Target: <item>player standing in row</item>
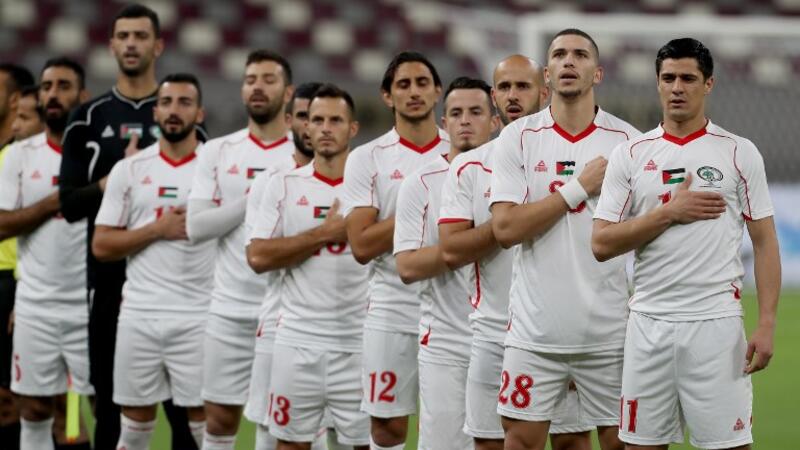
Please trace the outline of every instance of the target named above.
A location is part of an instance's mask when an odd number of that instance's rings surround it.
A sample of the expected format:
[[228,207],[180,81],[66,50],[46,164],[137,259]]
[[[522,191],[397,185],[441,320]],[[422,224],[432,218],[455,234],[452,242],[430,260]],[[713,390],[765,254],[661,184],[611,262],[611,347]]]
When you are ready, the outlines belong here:
[[[474,438],[476,450],[502,449],[504,433],[496,407],[500,389],[505,337],[508,323],[508,297],[512,276],[512,251],[502,249],[492,234],[489,201],[492,167],[491,160],[496,140],[458,156],[452,162],[442,189],[442,206],[439,221],[440,245],[445,263],[452,269],[475,263],[475,278],[470,295],[474,310],[470,317],[473,334],[472,346],[466,388],[466,419],[464,425],[465,432]],[[548,90],[544,83],[543,70],[536,62],[522,55],[511,55],[495,67],[492,93],[503,127],[519,118],[538,112],[548,99]],[[553,449],[591,448],[588,432],[592,427],[581,424],[576,390],[570,390],[565,401],[558,406],[560,414],[549,427]]]
[[366,314],[368,268],[355,261],[348,243],[344,220],[338,211],[345,165],[348,157],[350,140],[358,133],[358,123],[354,119],[354,104],[349,94],[332,85],[322,85],[310,101],[308,130],[315,156],[311,164],[273,177],[267,186],[255,219],[248,254],[251,265],[256,272],[284,270],[281,293],[281,317],[276,331],[274,357],[280,364],[273,364],[270,387],[269,430],[278,440],[278,449],[310,449],[323,420],[325,409],[330,410],[340,442],[364,450],[368,449],[370,432],[369,416],[361,410],[362,389],[361,384],[363,324]]
[[[12,335],[6,331],[13,310],[16,287],[16,239],[10,238],[0,242],[0,442],[8,442],[11,450],[18,449],[20,426],[18,409],[10,392],[12,351]],[[24,67],[10,63],[1,63],[0,68],[0,169],[11,143],[42,131],[43,125],[35,133],[19,135],[13,130],[20,110],[24,108],[23,91],[30,88],[35,82],[33,75]]]
[[352,252],[357,261],[363,264],[373,261],[369,293],[368,313],[364,331],[363,408],[371,417],[372,450],[395,450],[403,448],[408,427],[408,416],[417,412],[418,384],[417,355],[418,351],[419,303],[416,287],[404,285],[399,277],[392,251],[396,196],[402,180],[423,165],[449,150],[446,134],[436,126],[434,108],[441,94],[441,81],[433,65],[420,53],[402,52],[391,61],[384,75],[381,86],[383,101],[393,110],[395,127],[384,135],[355,149],[348,161],[341,200]]
[[[100,206],[108,175],[115,163],[124,157],[156,142],[159,136],[159,128],[153,117],[153,110],[156,100],[155,93],[158,87],[155,72],[155,60],[163,53],[164,45],[160,32],[159,19],[155,12],[144,6],[134,4],[123,7],[111,23],[110,49],[117,61],[118,71],[116,83],[110,91],[84,104],[72,115],[64,137],[64,151],[59,179],[61,210],[67,221],[72,222],[88,218],[87,242],[91,243],[94,232],[94,219]],[[92,383],[96,390],[95,404],[96,420],[94,446],[100,450],[115,449],[119,436],[119,408],[112,401],[114,350],[122,287],[125,280],[125,260],[100,264],[88,250],[87,255],[87,279],[90,310],[89,327],[89,345]],[[168,401],[164,406],[172,428],[172,441],[175,448],[192,449],[194,444],[186,424],[186,411],[172,407]]]
[[592,38],[580,30],[568,29],[557,33],[549,47],[545,78],[553,93],[550,108],[515,122],[505,128],[496,142],[491,188],[492,228],[495,238],[505,248],[520,244],[514,263],[514,280],[510,293],[510,314],[498,407],[506,433],[505,446],[509,449],[544,449],[551,421],[557,417],[555,405],[567,395],[569,382],[576,382],[583,416],[587,423],[597,427],[602,449],[622,448],[617,436],[623,347],[627,317],[627,281],[623,258],[598,264],[590,250],[592,217],[606,165],[605,158],[616,145],[640,134],[634,127],[596,107],[593,87],[602,81],[603,71],[599,64],[599,52]]
[[89,98],[84,86],[84,69],[74,61],[63,57],[46,61],[41,77],[41,99],[45,114],[46,125],[45,132],[14,144],[9,150],[0,173],[0,239],[18,235],[20,276],[16,292],[12,391],[19,396],[21,422],[20,449],[54,449],[52,432],[55,396],[66,393],[70,377],[74,391],[84,395],[91,395],[95,392],[89,382],[89,365],[87,328],[86,289],[83,277],[85,270],[86,220],[69,225],[59,214],[58,177],[61,160],[60,144],[70,111]]
[[11,130],[15,140],[21,140],[42,132],[45,126],[45,119],[43,111],[39,104],[39,87],[34,85],[24,87],[21,91],[15,116],[11,126]]
[[419,353],[420,414],[419,448],[423,450],[465,449],[472,446],[472,439],[464,433],[466,380],[470,356],[470,344],[472,332],[469,326],[471,284],[475,282],[475,273],[471,265],[451,271],[444,262],[438,241],[437,223],[442,202],[441,191],[450,163],[456,156],[486,143],[499,124],[493,112],[490,86],[481,80],[459,76],[449,85],[444,96],[444,114],[442,120],[450,139],[450,150],[424,165],[404,180],[398,193],[394,239],[394,251],[400,276],[404,283],[415,283],[422,303],[420,329],[422,336]]
[[[763,160],[754,144],[711,123],[705,116],[705,100],[714,86],[713,61],[710,51],[694,38],[673,39],[659,50],[656,60],[657,83],[663,114],[661,126],[618,147],[611,156],[595,218],[592,247],[599,261],[636,250],[635,285],[626,339],[622,388],[620,436],[629,449],[666,449],[671,442],[683,442],[683,424],[689,424],[691,445],[701,448],[749,449],[752,442],[752,388],[750,374],[766,367],[771,357],[781,279],[780,258]],[[745,224],[753,244],[759,309],[758,326],[746,342],[740,300],[743,272],[740,251]]]
[[205,338],[203,389],[207,422],[203,448],[209,450],[233,449],[243,407],[247,400],[259,312],[266,288],[266,279],[253,273],[247,265],[245,250],[246,237],[244,221],[248,191],[257,174],[271,167],[287,170],[295,167],[294,144],[288,139],[284,106],[293,93],[291,69],[287,61],[279,55],[265,50],[255,50],[248,55],[241,92],[249,117],[247,128],[207,142],[200,155],[189,202],[187,229],[192,243],[218,239],[214,283]]
[[189,426],[197,446],[201,444],[204,426],[201,392],[204,331],[209,303],[208,293],[211,289],[215,250],[213,240],[196,245],[187,241],[185,208],[197,162],[195,152],[199,145],[194,127],[203,120],[202,98],[199,83],[192,74],[176,74],[165,77],[158,90],[154,114],[161,136],[157,143],[116,164],[109,177],[106,191],[96,221],[96,232],[91,248],[99,261],[111,261],[128,258],[127,277],[123,290],[124,300],[120,314],[114,364],[114,402],[122,406],[122,428],[118,448],[133,450],[147,450],[155,424],[157,404],[172,397],[175,404],[188,408]]

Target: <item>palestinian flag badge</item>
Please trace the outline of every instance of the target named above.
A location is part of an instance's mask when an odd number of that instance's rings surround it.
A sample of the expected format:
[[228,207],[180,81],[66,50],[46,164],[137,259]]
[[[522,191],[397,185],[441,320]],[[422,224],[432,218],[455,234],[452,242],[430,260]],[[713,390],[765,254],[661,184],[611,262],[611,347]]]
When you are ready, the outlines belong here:
[[672,169],[662,170],[662,180],[663,184],[675,184],[682,183],[685,179],[685,175],[686,171],[685,168],[679,168],[677,169]]
[[556,169],[557,175],[574,175],[575,161],[556,161]]
[[160,186],[158,189],[158,198],[177,198],[178,192],[178,187]]

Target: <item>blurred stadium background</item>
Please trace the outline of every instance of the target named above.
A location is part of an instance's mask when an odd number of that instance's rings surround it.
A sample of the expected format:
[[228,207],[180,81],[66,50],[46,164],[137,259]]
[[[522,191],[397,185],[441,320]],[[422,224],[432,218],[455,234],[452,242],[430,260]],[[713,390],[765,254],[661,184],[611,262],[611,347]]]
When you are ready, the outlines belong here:
[[[254,48],[268,48],[283,53],[292,63],[296,82],[322,80],[338,83],[355,94],[362,130],[356,141],[361,144],[391,127],[392,116],[379,99],[379,81],[390,58],[399,51],[412,48],[430,56],[445,83],[459,75],[481,76],[490,81],[493,66],[507,54],[522,52],[542,62],[549,36],[563,27],[578,26],[593,35],[599,44],[606,77],[597,91],[600,105],[646,131],[660,120],[653,65],[656,49],[672,37],[693,36],[703,41],[715,55],[717,83],[711,97],[709,115],[714,122],[755,142],[764,156],[776,209],[776,222],[782,249],[786,291],[781,308],[774,365],[756,379],[756,448],[775,450],[797,448],[793,425],[797,400],[796,375],[800,368],[800,305],[800,132],[800,0],[458,0],[436,1],[390,0],[142,0],[160,14],[167,50],[158,62],[158,75],[184,70],[198,74],[203,84],[209,132],[215,137],[240,128],[247,119],[239,94],[245,55]],[[84,62],[93,96],[106,91],[113,82],[117,67],[107,48],[110,19],[124,2],[107,0],[0,0],[0,60],[22,63],[37,73],[47,57],[65,54]],[[755,319],[756,308],[751,294],[746,302],[749,328]],[[239,448],[253,448],[246,432]],[[166,448],[165,434],[152,447]]]

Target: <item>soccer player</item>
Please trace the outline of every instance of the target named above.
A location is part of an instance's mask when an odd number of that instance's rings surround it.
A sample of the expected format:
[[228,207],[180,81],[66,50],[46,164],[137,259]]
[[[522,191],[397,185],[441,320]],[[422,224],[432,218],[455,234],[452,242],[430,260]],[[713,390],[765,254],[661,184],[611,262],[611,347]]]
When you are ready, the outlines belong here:
[[[17,259],[16,246],[16,239],[11,238],[0,242],[0,442],[8,443],[9,449],[14,450],[18,449],[20,427],[18,410],[9,389],[11,380],[12,338],[9,329],[14,303],[16,284],[15,272]],[[1,168],[9,146],[15,139],[13,124],[20,104],[22,91],[35,83],[33,75],[24,67],[10,63],[1,63],[0,68],[0,166]]]
[[22,88],[17,106],[17,111],[11,126],[11,129],[15,140],[22,140],[39,133],[43,132],[45,127],[43,110],[39,105],[38,86],[33,85]]
[[[512,275],[512,252],[502,249],[495,239],[491,229],[491,216],[489,212],[489,197],[492,168],[491,160],[494,140],[485,145],[458,156],[453,160],[442,188],[442,205],[438,227],[442,256],[448,267],[455,269],[468,264],[475,264],[475,282],[471,284],[470,298],[474,309],[470,318],[473,336],[466,391],[466,418],[463,430],[475,439],[475,448],[479,450],[502,449],[504,433],[496,407],[501,378],[505,336],[508,323],[508,296]],[[503,127],[519,118],[539,111],[548,99],[548,90],[544,83],[543,68],[530,58],[520,55],[512,55],[499,63],[495,69],[492,93]],[[570,390],[559,417],[550,425],[551,445],[556,449],[591,448],[588,431],[590,427],[581,424],[576,391]]]
[[311,164],[273,177],[265,190],[247,251],[249,264],[257,272],[284,270],[281,292],[281,313],[275,337],[274,360],[281,364],[273,364],[270,388],[269,432],[278,438],[278,450],[310,449],[323,420],[325,409],[329,409],[341,443],[363,450],[368,448],[370,437],[370,417],[360,409],[362,393],[361,383],[363,323],[366,315],[368,268],[354,260],[347,238],[344,220],[338,211],[345,165],[349,152],[349,142],[358,132],[358,124],[354,119],[354,104],[349,94],[332,85],[322,85],[310,101],[308,130],[315,156]]
[[8,151],[0,176],[0,238],[19,236],[19,282],[17,286],[13,338],[13,377],[10,389],[19,396],[21,422],[20,449],[54,449],[52,431],[55,396],[66,393],[69,378],[75,391],[86,396],[95,393],[89,382],[88,339],[87,334],[88,312],[85,306],[86,289],[83,279],[85,268],[84,252],[86,221],[68,224],[60,215],[57,186],[61,155],[60,144],[70,111],[89,98],[84,86],[84,71],[80,65],[66,58],[57,58],[46,61],[41,76],[41,98],[45,113],[46,127],[45,132],[14,144]]
[[[656,65],[657,83],[664,121],[653,130],[616,148],[610,159],[595,217],[592,248],[598,260],[606,260],[632,250],[636,250],[635,285],[626,339],[622,387],[620,436],[628,449],[666,449],[671,442],[683,442],[683,425],[688,424],[692,446],[714,449],[749,449],[752,442],[752,395],[751,374],[765,368],[771,359],[781,276],[779,252],[762,156],[751,141],[733,134],[710,122],[705,116],[705,102],[714,85],[712,56],[708,48],[693,38],[672,39],[657,52]],[[752,240],[759,309],[758,325],[747,343],[742,321],[741,291],[743,271],[739,250],[745,225]]]
[[468,319],[471,309],[469,298],[476,274],[471,266],[450,271],[444,262],[438,241],[437,223],[442,200],[441,191],[451,161],[457,156],[487,142],[499,124],[493,112],[490,86],[481,80],[459,76],[449,85],[444,96],[444,113],[442,121],[450,137],[450,150],[424,165],[404,180],[398,192],[393,250],[396,258],[398,271],[404,283],[415,283],[422,303],[422,315],[419,328],[421,336],[419,355],[420,419],[419,448],[425,450],[466,449],[472,446],[472,439],[463,432],[465,416],[465,392],[470,353],[471,330]]
[[437,128],[434,108],[441,94],[441,81],[433,65],[420,53],[402,52],[391,61],[380,84],[383,101],[393,110],[395,127],[384,135],[355,149],[348,161],[342,198],[343,215],[346,219],[349,240],[354,257],[362,264],[372,263],[368,310],[364,333],[363,408],[371,417],[372,450],[397,450],[403,448],[408,426],[408,415],[417,413],[418,381],[417,358],[418,349],[419,301],[416,287],[404,285],[398,275],[392,251],[396,195],[402,180],[423,165],[449,151],[449,143],[445,132]]
[[[67,221],[72,222],[88,218],[87,242],[91,242],[94,231],[94,219],[100,206],[109,171],[118,160],[156,142],[159,136],[159,128],[152,115],[156,99],[155,95],[158,85],[155,74],[155,61],[162,54],[164,46],[160,33],[159,19],[155,12],[144,6],[133,4],[122,8],[114,18],[111,25],[110,49],[117,61],[119,69],[116,82],[110,91],[81,106],[72,116],[64,136],[64,152],[59,180],[61,211]],[[100,263],[88,250],[87,257],[87,276],[90,309],[89,336],[91,379],[97,393],[95,400],[96,420],[94,445],[100,449],[114,449],[119,436],[119,408],[112,402],[114,350],[122,287],[125,280],[125,261],[121,260],[109,263]],[[169,401],[164,406],[172,427],[173,448],[192,449],[195,444],[186,424],[186,411],[172,407]]]
[[266,279],[255,274],[248,268],[245,253],[245,233],[244,220],[248,190],[258,173],[274,166],[287,170],[295,167],[294,144],[288,139],[284,106],[291,97],[293,89],[291,69],[288,62],[280,55],[264,50],[255,50],[248,55],[241,92],[249,117],[247,127],[231,134],[209,141],[198,159],[198,166],[189,199],[187,228],[191,242],[203,242],[213,238],[218,244],[213,289],[210,293],[211,303],[205,337],[203,392],[207,421],[203,449],[233,449],[243,406],[246,401],[253,357],[259,310],[266,290]]
[[128,258],[127,279],[123,288],[124,301],[120,314],[114,364],[114,402],[122,406],[122,428],[118,447],[130,450],[147,449],[156,420],[156,405],[171,397],[176,405],[187,407],[190,428],[198,448],[201,444],[204,425],[201,394],[204,332],[214,260],[214,242],[192,243],[188,241],[185,226],[185,207],[197,162],[195,153],[199,144],[194,126],[203,120],[200,86],[196,78],[189,74],[175,74],[165,77],[158,90],[154,115],[160,130],[159,142],[116,164],[109,175],[107,187],[97,218],[92,250],[98,261],[110,261]]
[[567,395],[569,381],[576,382],[584,423],[597,426],[602,449],[622,448],[617,436],[623,346],[627,313],[627,283],[623,257],[599,264],[594,258],[590,248],[592,217],[608,155],[616,145],[639,134],[632,126],[598,108],[595,103],[593,87],[601,82],[603,74],[596,45],[590,36],[580,30],[568,29],[558,33],[550,43],[545,78],[552,92],[552,103],[548,109],[516,121],[504,128],[494,147],[490,198],[493,234],[504,249],[520,243],[513,265],[514,277],[510,293],[510,312],[498,406],[505,432],[505,449],[544,449],[551,421],[558,417],[555,405]]

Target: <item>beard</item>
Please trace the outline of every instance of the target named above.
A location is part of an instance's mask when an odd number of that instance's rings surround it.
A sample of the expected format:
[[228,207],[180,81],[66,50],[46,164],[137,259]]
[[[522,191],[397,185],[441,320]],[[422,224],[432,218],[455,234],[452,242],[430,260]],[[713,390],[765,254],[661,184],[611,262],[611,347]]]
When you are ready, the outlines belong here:
[[293,130],[292,129],[293,141],[296,149],[302,154],[308,158],[314,158],[314,153],[313,148],[306,146],[303,137],[298,133]]
[[188,137],[190,133],[194,132],[194,124],[187,125],[181,128],[176,131],[168,131],[165,125],[159,122],[158,126],[160,130],[162,137],[171,143],[176,143],[181,141]]
[[65,111],[63,111],[57,115],[47,115],[45,118],[45,123],[48,129],[53,132],[58,133],[62,133],[65,129],[67,125],[68,119],[68,113]]
[[246,107],[248,115],[256,124],[263,125],[272,121],[281,113],[283,112],[283,102],[278,100],[284,98],[281,94],[277,99],[269,103],[262,109],[258,110],[248,105]]

